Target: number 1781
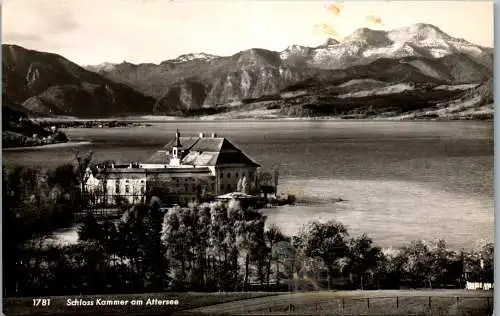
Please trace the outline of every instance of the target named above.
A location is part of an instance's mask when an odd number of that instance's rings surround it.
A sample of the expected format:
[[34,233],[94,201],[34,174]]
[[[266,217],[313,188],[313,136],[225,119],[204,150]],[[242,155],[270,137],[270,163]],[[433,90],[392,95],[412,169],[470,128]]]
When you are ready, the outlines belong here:
[[33,306],[37,307],[38,306],[50,306],[50,299],[33,299]]

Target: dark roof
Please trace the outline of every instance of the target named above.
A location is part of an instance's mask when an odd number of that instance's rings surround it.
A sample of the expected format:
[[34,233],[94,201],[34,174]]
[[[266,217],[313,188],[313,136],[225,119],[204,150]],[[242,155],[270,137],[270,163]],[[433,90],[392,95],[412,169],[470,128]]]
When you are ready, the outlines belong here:
[[226,142],[227,141],[223,138],[199,138],[197,142],[190,148],[190,151],[207,152],[220,152],[223,146]]
[[144,163],[155,164],[168,164],[170,161],[170,153],[165,150],[160,150],[156,152]]
[[[180,137],[179,139],[183,150],[188,150],[200,139],[197,137]],[[173,139],[163,147],[163,150],[166,151],[171,152],[176,143],[176,139]]]
[[239,164],[240,164],[257,167],[260,165],[243,153],[244,152],[238,151],[222,151],[218,156],[217,160],[216,165]]
[[[181,164],[208,166],[241,164],[249,166],[259,167],[260,165],[241,151],[238,147],[231,143],[228,139],[219,137],[205,137],[201,138],[197,137],[180,137],[180,141],[185,154]],[[158,151],[149,158],[145,163],[156,164],[168,164],[170,160],[170,154],[174,145],[176,144],[176,140],[174,139],[163,147],[163,149]]]
[[217,161],[216,165],[233,164],[242,164],[250,166],[259,167],[260,165],[247,155],[243,153],[243,151],[233,144],[228,140],[224,138],[219,155]]

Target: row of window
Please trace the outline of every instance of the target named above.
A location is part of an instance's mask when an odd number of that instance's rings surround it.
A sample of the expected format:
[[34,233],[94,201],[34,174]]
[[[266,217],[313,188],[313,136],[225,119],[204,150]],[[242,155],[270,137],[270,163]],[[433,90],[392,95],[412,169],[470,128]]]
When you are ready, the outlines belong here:
[[[231,178],[231,172],[229,172],[226,174],[227,178]],[[243,172],[241,175],[242,178],[246,177],[246,172]],[[239,178],[239,174],[237,171],[235,174],[235,178]],[[250,179],[251,177],[252,179],[253,174],[251,171],[249,174]],[[224,178],[224,173],[221,173],[221,178]]]
[[[135,196],[121,196],[126,199],[131,203],[138,203],[136,202],[144,203],[145,201],[145,197],[143,196],[139,196],[133,195]],[[108,196],[104,201],[102,198],[98,198],[97,202],[102,202],[106,201],[106,203],[113,204],[115,201],[114,197]]]
[[[190,184],[184,184],[184,191],[187,192],[191,190],[191,192],[196,192],[197,189],[196,184],[188,185]],[[224,191],[225,188],[228,192],[234,189],[232,185],[230,184],[220,184],[220,191]],[[121,187],[119,182],[115,182],[115,194],[120,194],[121,192]],[[131,188],[129,184],[126,184],[124,188],[125,188],[124,193],[126,194],[130,194],[131,192]],[[210,188],[212,192],[215,191],[215,185],[216,184],[212,183],[208,185],[207,184],[207,188]],[[145,193],[145,187],[141,185],[140,189],[140,193],[143,194]],[[107,191],[107,187],[105,187],[105,191]],[[145,181],[141,181],[142,184]],[[128,183],[128,180],[125,182]]]
[[[118,182],[115,186],[115,194],[120,194],[121,192],[119,183]],[[131,189],[129,184],[126,184],[125,187],[125,193],[131,193]],[[140,191],[141,194],[144,194],[145,192],[145,187],[143,186],[141,186]],[[107,187],[105,187],[105,191],[107,191]]]

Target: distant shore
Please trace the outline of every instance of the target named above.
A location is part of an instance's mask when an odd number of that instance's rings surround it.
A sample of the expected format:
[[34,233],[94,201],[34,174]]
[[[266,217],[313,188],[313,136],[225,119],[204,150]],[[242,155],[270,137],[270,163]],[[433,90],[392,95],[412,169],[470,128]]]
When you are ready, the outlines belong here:
[[142,116],[132,116],[105,118],[75,118],[63,117],[41,118],[32,119],[42,126],[55,126],[58,128],[114,128],[143,127],[152,126],[148,123],[169,122],[177,122],[175,121],[188,122],[223,121],[231,120],[234,121],[493,121],[493,113],[489,114],[478,114],[478,116],[456,117],[410,117],[406,116],[384,117],[372,117],[368,118],[349,116],[351,117],[334,117],[330,116],[312,117],[292,117],[273,115],[252,116],[238,115],[215,115],[192,117],[170,116],[156,116],[152,115]]
[[5,147],[1,149],[4,151],[17,151],[29,149],[33,149],[34,150],[44,148],[55,148],[68,147],[81,146],[91,144],[91,142],[89,141],[80,141],[74,142],[68,141],[70,142],[65,142],[49,144],[42,145],[13,147]]

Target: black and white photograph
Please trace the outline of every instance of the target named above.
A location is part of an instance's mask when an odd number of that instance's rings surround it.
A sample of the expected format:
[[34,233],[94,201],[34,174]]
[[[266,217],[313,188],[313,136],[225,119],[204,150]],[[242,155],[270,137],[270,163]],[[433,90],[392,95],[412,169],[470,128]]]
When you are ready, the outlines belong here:
[[2,314],[9,315],[446,315],[473,316],[494,314],[494,100],[493,95],[494,1],[134,0],[4,0],[1,5],[2,79]]

